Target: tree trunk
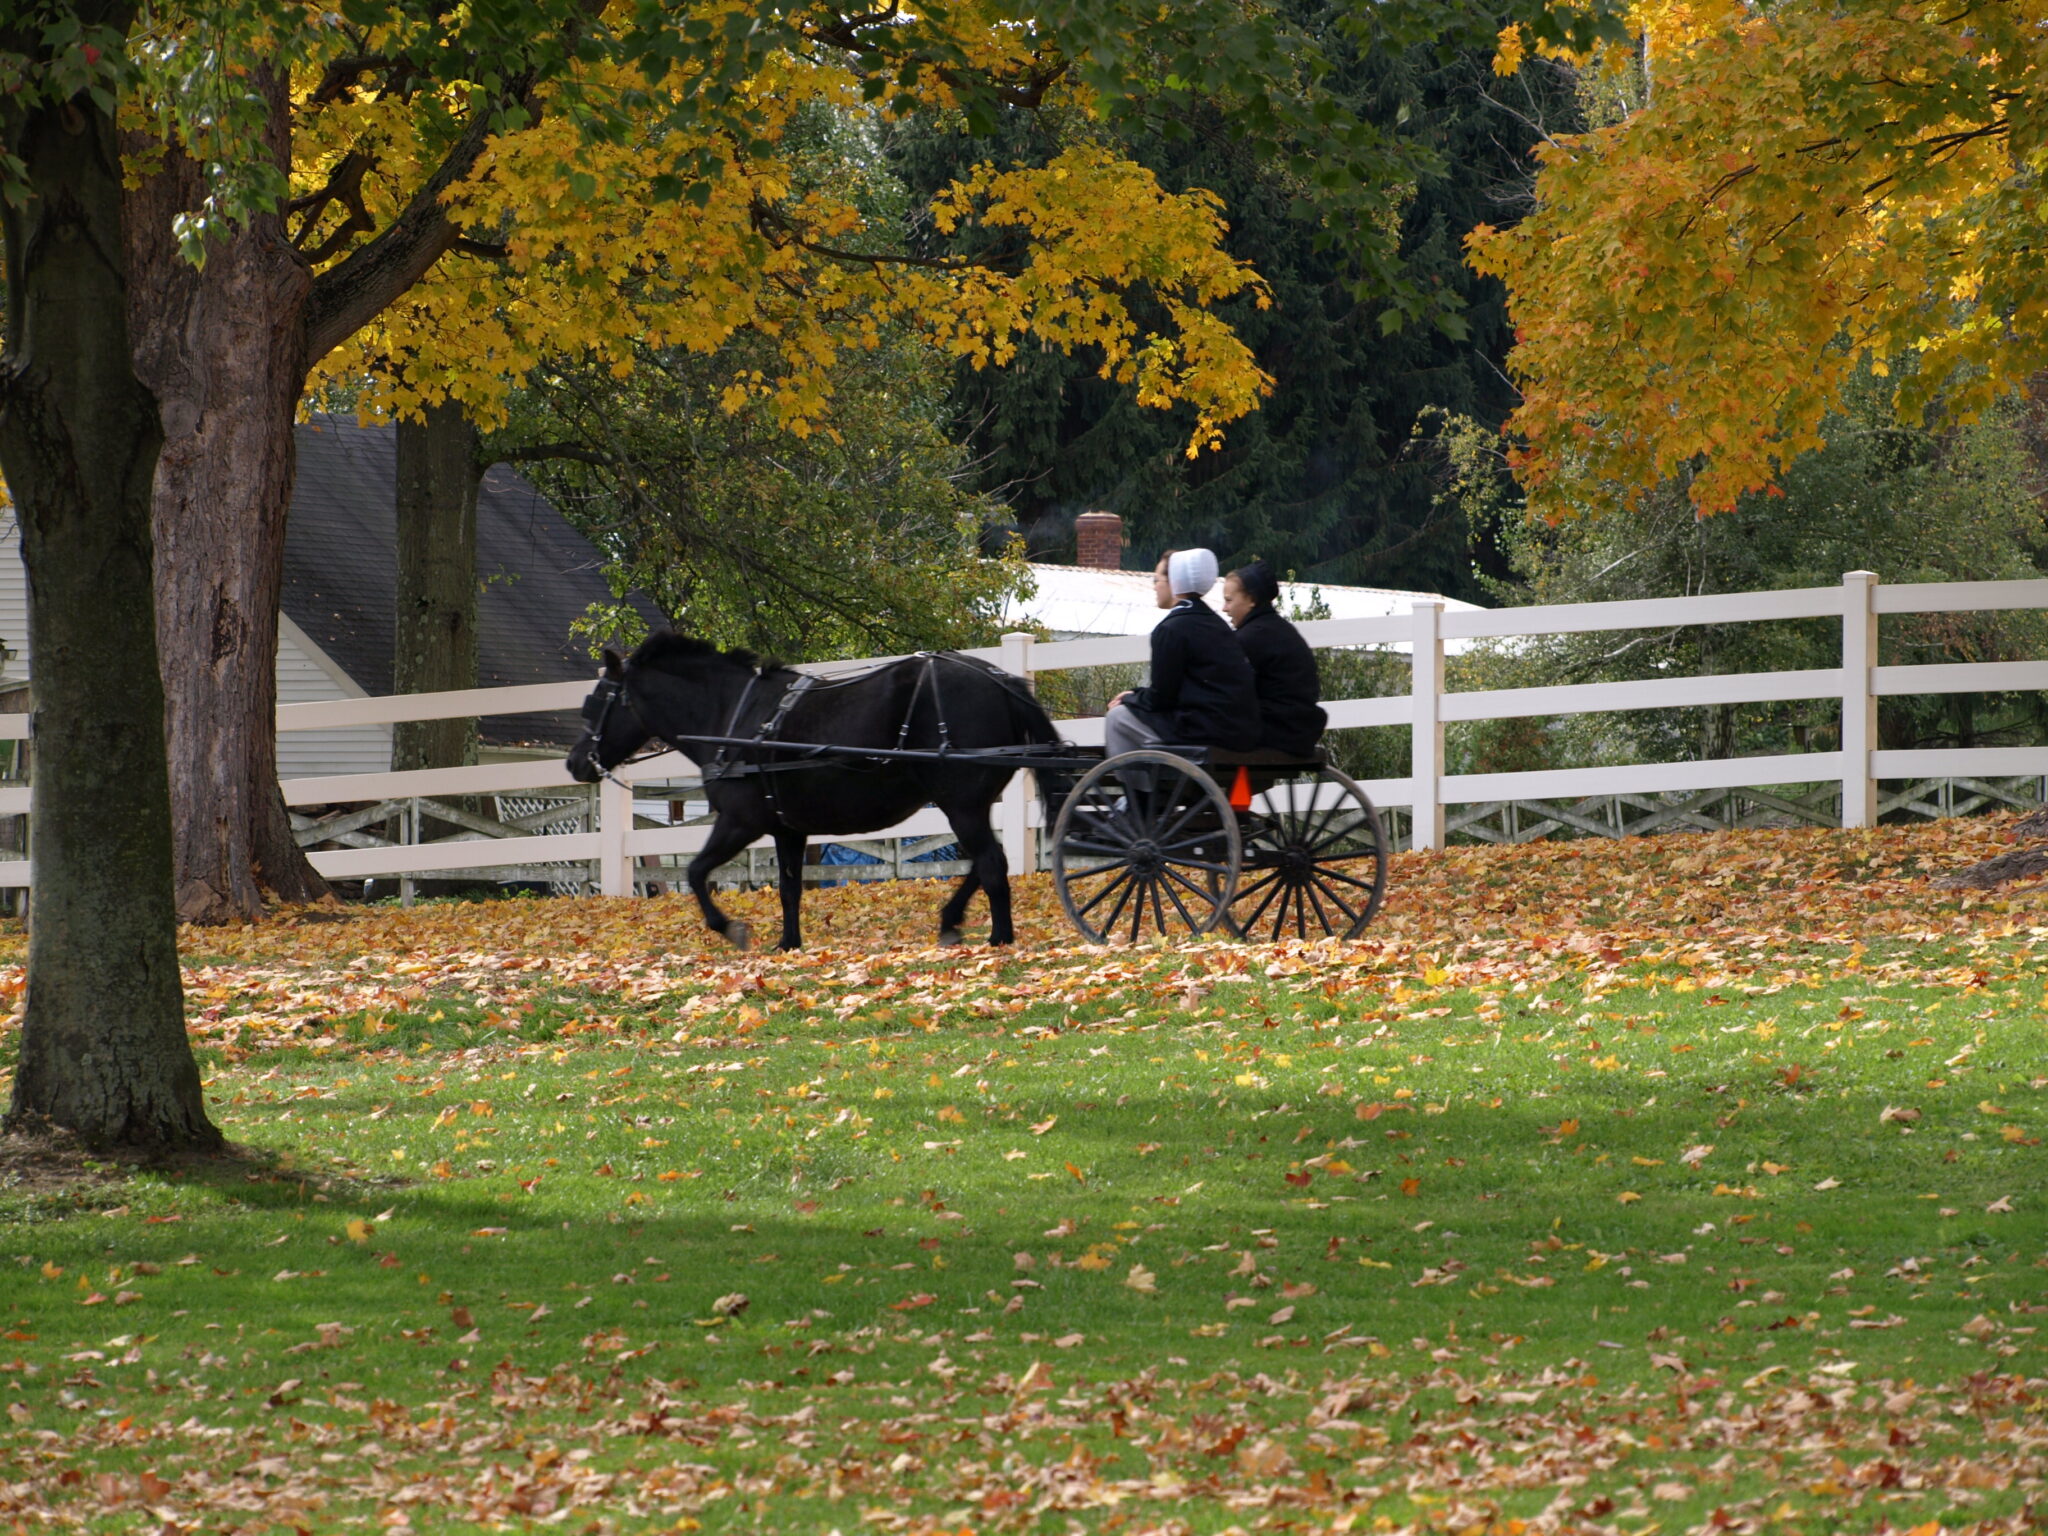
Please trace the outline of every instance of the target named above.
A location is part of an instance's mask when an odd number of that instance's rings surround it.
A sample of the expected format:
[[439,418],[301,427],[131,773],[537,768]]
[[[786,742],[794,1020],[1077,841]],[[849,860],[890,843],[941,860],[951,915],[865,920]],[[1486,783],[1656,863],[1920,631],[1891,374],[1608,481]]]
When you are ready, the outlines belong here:
[[[478,683],[476,515],[480,479],[478,434],[459,404],[451,401],[426,409],[424,421],[402,420],[397,425],[397,596],[393,691],[402,694],[475,688]],[[471,718],[400,723],[394,728],[393,771],[461,766],[477,761],[477,721]]]
[[[162,439],[156,401],[134,371],[127,320],[120,147],[112,119],[84,93],[63,104],[14,110],[6,121],[6,150],[23,161],[33,199],[0,215],[7,256],[8,349],[0,368],[0,464],[17,511],[29,584],[31,648],[36,677],[36,795],[27,996],[8,1129],[55,1123],[97,1144],[218,1144],[184,1026],[173,900],[169,792],[152,589],[151,487]],[[133,6],[78,6],[80,14],[126,28]],[[37,54],[39,39],[5,38],[0,45]]]
[[[172,148],[159,172],[131,193],[130,307],[138,373],[162,402],[165,445],[155,482],[156,585],[175,817],[176,899],[179,917],[198,924],[238,921],[261,913],[266,895],[301,902],[327,895],[327,886],[297,846],[277,782],[275,745],[276,665],[285,532],[294,475],[293,417],[305,375],[304,316],[312,280],[276,214],[258,214],[195,269],[179,252],[171,232],[174,215],[197,207],[205,189],[202,168]],[[282,78],[266,71],[260,82],[274,102],[266,146],[281,166],[289,159],[289,115]]]
[[[456,240],[441,198],[476,164],[495,114],[479,109],[437,167],[384,230],[337,265],[311,275],[276,214],[261,214],[211,254],[202,272],[187,267],[168,238],[169,216],[197,204],[201,172],[172,149],[162,170],[133,193],[131,225],[142,239],[131,252],[138,369],[167,403],[165,463],[156,491],[160,624],[169,707],[178,909],[188,920],[219,924],[258,915],[265,890],[286,900],[314,899],[328,890],[292,839],[275,769],[275,657],[285,524],[293,480],[292,420],[310,368],[421,278]],[[280,166],[289,161],[290,113],[283,80],[267,71],[258,77],[272,104],[267,149]],[[531,77],[508,81],[504,101],[523,102]]]

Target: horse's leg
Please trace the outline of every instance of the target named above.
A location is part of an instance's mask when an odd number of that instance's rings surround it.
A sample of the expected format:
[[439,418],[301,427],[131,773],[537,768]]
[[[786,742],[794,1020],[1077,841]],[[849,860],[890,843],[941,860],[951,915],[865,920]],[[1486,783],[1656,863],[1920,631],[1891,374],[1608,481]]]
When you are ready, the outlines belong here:
[[779,830],[775,835],[778,871],[778,884],[783,925],[778,947],[785,951],[801,948],[800,918],[805,840],[803,834]]
[[947,946],[964,944],[961,928],[969,902],[980,886],[980,878],[976,868],[971,867],[942,908],[939,921],[939,944]]
[[713,825],[704,848],[691,861],[687,869],[687,881],[708,927],[741,950],[749,948],[750,930],[746,923],[729,919],[711,898],[709,884],[712,873],[752,841],[757,831],[729,814],[721,814]]
[[993,830],[990,805],[982,804],[947,813],[963,851],[972,862],[971,880],[976,881],[987,896],[991,921],[989,943],[996,945],[1008,945],[1014,941],[1007,861],[1001,842]]

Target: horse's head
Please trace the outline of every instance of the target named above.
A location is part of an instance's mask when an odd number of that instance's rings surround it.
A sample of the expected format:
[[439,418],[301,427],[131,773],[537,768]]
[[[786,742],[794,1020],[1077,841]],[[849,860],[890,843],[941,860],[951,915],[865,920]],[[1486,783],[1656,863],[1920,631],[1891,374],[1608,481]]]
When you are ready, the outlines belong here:
[[626,699],[625,665],[617,652],[608,648],[604,652],[603,672],[581,707],[586,732],[568,754],[567,767],[572,777],[582,783],[595,783],[649,740],[650,734]]

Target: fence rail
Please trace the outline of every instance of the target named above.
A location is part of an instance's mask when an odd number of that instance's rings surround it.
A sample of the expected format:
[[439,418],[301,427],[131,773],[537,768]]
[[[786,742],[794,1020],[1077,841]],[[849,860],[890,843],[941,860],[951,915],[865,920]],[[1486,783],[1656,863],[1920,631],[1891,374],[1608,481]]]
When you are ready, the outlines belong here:
[[[1885,751],[1876,746],[1876,699],[1887,696],[2048,689],[2048,660],[1880,667],[1877,644],[1881,616],[2048,608],[2048,580],[1884,585],[1870,572],[1849,572],[1837,587],[1447,613],[1440,599],[1420,599],[1406,616],[1302,622],[1302,633],[1315,648],[1377,646],[1408,652],[1413,665],[1408,695],[1328,701],[1331,727],[1410,726],[1410,774],[1366,783],[1367,793],[1406,822],[1413,847],[1441,848],[1452,831],[1514,842],[1558,828],[1610,834],[1712,823],[1705,810],[1734,796],[1770,815],[1862,827],[1900,806],[1921,813],[1957,806],[1956,784],[1970,803],[2035,803],[2010,781],[2048,778],[2048,746]],[[468,871],[535,873],[594,864],[599,889],[618,896],[676,875],[642,862],[695,854],[705,845],[709,824],[660,825],[634,814],[634,786],[667,786],[664,798],[689,799],[696,770],[673,752],[633,764],[591,792],[573,783],[560,760],[502,762],[459,768],[285,779],[284,800],[292,808],[370,803],[331,822],[297,817],[302,837],[331,825],[332,837],[357,845],[312,851],[314,868],[335,879],[402,877]],[[1443,728],[1456,722],[1839,698],[1842,742],[1838,751],[1498,773],[1446,773]],[[1446,642],[1790,619],[1834,619],[1842,626],[1840,667],[1527,688],[1447,691]],[[581,682],[280,705],[279,731],[575,709],[589,689]],[[1020,632],[970,654],[1021,676],[1147,661],[1147,636],[1042,643]],[[1033,865],[1041,815],[1024,773],[1003,798],[997,821],[1013,868]],[[588,798],[558,815],[530,812],[496,828],[435,802],[480,795]],[[380,819],[436,817],[458,830],[432,842],[394,842],[371,831]],[[936,837],[949,829],[934,809],[864,840]],[[1101,744],[1101,719],[1059,720],[1063,739],[1079,745]],[[33,862],[0,856],[0,887],[28,885]],[[31,791],[0,786],[0,817],[29,814]],[[28,715],[0,715],[0,742],[29,736]],[[890,658],[808,665],[827,677]],[[832,866],[832,877],[862,879],[861,866]],[[1881,803],[1878,781],[1909,781]],[[577,819],[578,831],[534,830]]]

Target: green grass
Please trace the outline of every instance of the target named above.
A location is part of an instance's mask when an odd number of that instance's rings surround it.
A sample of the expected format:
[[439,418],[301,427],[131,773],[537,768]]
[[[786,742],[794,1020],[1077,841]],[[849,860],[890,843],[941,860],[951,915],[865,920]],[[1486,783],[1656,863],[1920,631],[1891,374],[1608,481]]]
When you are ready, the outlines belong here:
[[1050,968],[1038,953],[946,960],[982,971],[938,987],[929,955],[821,972],[750,961],[746,987],[708,970],[646,998],[537,980],[517,1001],[447,986],[395,1009],[338,1009],[287,1035],[270,1024],[208,1037],[209,1094],[225,1130],[259,1158],[38,1193],[0,1191],[1,1518],[35,1529],[497,1528],[559,1518],[575,1530],[1517,1529],[1860,1531],[2037,1519],[2048,1436],[2040,1323],[2048,1308],[2042,969],[2027,939],[1761,948],[1705,968],[1673,943],[1606,964],[1387,974],[1359,950],[1142,952]]

